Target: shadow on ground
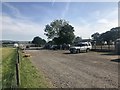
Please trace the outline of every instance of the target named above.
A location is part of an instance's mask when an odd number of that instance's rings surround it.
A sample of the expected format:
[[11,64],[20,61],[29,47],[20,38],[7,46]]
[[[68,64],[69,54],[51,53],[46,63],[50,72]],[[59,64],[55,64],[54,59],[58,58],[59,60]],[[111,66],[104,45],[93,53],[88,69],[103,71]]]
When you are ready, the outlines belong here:
[[101,52],[113,52],[114,50],[102,49],[93,49],[90,51]]
[[110,61],[115,62],[120,63],[120,59],[114,59]]
[[86,52],[74,53],[66,52],[62,54],[75,54],[86,53]]
[[101,52],[102,54],[100,55],[118,55],[115,51],[111,50],[93,50],[91,51],[97,52]]
[[112,52],[109,52],[105,53],[100,55],[118,55],[116,53]]

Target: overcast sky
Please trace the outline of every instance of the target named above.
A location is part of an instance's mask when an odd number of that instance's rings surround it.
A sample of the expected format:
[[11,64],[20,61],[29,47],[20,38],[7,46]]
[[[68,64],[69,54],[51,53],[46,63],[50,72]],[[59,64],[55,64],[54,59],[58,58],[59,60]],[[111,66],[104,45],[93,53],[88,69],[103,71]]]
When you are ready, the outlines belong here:
[[46,24],[50,24],[50,22],[56,19],[64,19],[70,23],[74,28],[75,32],[74,32],[76,36],[79,36],[83,38],[90,38],[93,33],[97,32],[102,33],[106,31],[112,29],[110,28],[117,27],[118,25],[118,3],[116,2],[92,2],[48,2],[13,2],[7,3],[9,2],[5,3],[2,3],[2,39],[6,40],[32,40],[35,36],[39,36],[45,39],[47,39],[47,38],[44,34],[44,29]]

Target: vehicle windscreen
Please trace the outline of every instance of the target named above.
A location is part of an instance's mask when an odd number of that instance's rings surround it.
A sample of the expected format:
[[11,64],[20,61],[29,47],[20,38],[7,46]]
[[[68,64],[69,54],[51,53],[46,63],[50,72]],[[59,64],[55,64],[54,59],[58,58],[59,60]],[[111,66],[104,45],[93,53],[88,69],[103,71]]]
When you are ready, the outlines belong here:
[[74,45],[77,46],[82,47],[83,46],[87,46],[87,44],[76,44],[78,45]]

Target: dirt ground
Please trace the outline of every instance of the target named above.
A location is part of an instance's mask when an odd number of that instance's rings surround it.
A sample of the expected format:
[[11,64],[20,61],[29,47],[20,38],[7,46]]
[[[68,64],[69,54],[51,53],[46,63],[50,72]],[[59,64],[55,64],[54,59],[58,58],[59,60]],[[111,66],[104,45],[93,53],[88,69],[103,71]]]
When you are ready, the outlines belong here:
[[24,52],[31,54],[30,60],[36,68],[44,73],[46,78],[55,86],[53,87],[62,88],[118,88],[118,60],[117,62],[118,56],[116,55],[111,55],[103,53],[92,52],[75,54],[70,54],[69,51],[61,50],[54,51],[52,50],[27,50]]

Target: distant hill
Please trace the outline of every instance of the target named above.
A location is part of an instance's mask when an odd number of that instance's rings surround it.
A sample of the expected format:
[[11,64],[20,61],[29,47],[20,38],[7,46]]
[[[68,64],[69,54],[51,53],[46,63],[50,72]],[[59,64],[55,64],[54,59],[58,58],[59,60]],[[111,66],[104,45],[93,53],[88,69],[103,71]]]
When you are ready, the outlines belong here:
[[30,41],[18,41],[6,40],[2,40],[1,39],[0,44],[12,44],[16,43],[23,44],[28,44],[32,42]]

